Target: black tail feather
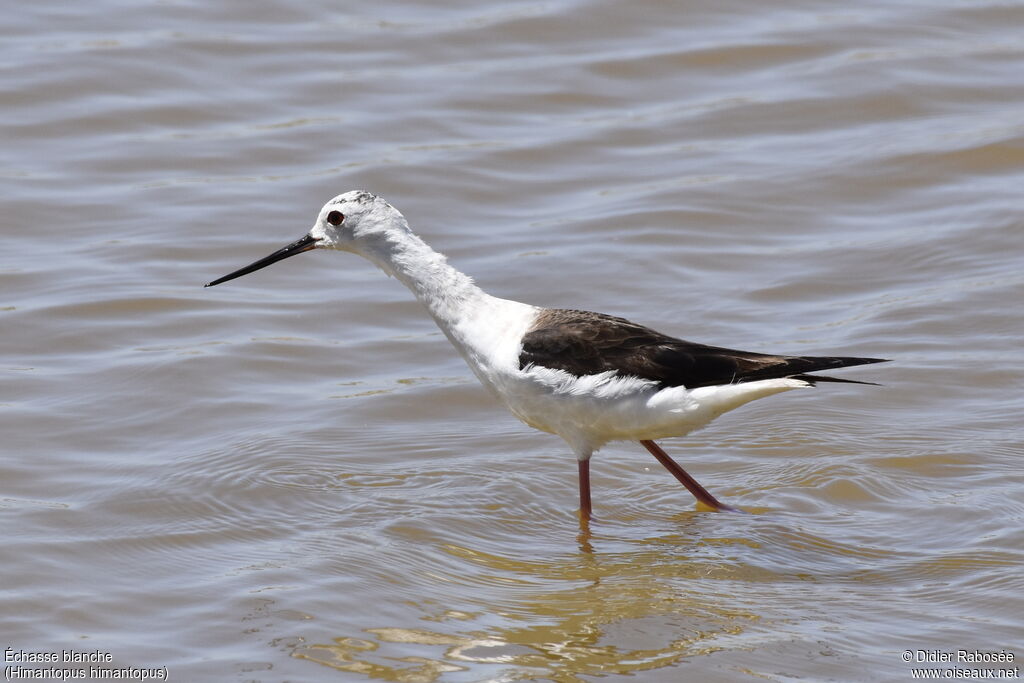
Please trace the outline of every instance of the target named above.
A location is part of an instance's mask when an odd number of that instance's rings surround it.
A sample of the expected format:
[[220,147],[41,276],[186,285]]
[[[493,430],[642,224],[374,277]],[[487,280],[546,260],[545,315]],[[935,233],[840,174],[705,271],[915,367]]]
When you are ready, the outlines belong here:
[[805,381],[813,385],[818,382],[852,383],[879,386],[878,383],[815,375],[803,374],[810,372],[884,362],[888,362],[888,359],[851,357],[803,357],[798,359],[802,364],[812,366],[801,368],[802,372],[791,376],[793,378]]
[[831,377],[829,376],[807,375],[800,374],[791,376],[792,379],[798,379],[807,382],[813,386],[818,382],[850,383],[877,386],[882,386],[879,383]]

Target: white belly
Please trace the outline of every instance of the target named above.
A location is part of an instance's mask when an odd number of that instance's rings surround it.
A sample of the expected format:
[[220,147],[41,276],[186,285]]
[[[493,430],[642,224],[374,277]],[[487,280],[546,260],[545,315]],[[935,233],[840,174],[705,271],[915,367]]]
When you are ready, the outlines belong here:
[[498,383],[494,387],[511,412],[531,427],[562,436],[580,457],[586,457],[609,441],[654,439],[685,435],[704,426],[723,413],[756,399],[791,389],[809,386],[805,381],[791,379],[774,379],[738,384],[697,388],[691,391],[683,387],[673,387],[659,390],[653,383],[635,378],[619,378],[610,373],[578,379],[562,371],[536,367]]

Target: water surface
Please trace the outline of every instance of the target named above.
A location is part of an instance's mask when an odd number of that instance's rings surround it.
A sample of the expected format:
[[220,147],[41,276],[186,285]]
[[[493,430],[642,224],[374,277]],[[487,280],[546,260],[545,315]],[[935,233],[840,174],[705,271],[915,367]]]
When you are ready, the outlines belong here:
[[[1014,2],[798,3],[519,2],[453,3],[116,2],[26,4],[0,21],[1,185],[4,201],[0,263],[0,515],[0,641],[16,650],[108,651],[117,666],[162,667],[177,681],[581,681],[910,680],[903,651],[1008,650],[1023,658],[1022,335],[1024,136],[1024,5]],[[328,198],[356,187],[381,194],[403,211],[417,231],[493,294],[536,304],[608,311],[695,341],[759,351],[891,357],[895,363],[847,372],[883,387],[828,385],[751,404],[692,436],[662,444],[717,496],[753,514],[707,514],[636,444],[612,444],[594,458],[595,515],[590,537],[578,534],[574,459],[563,442],[520,425],[488,396],[406,290],[351,254],[309,254],[211,290],[200,286],[303,235]]]

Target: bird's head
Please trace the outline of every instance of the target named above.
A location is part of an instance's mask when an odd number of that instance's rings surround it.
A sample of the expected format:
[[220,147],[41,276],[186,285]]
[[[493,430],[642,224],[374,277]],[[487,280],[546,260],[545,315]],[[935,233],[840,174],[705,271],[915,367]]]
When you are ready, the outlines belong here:
[[316,221],[307,235],[262,259],[207,284],[206,287],[217,285],[263,268],[286,258],[318,248],[336,249],[356,253],[374,260],[375,251],[387,249],[387,243],[401,235],[409,234],[409,227],[403,215],[384,200],[368,192],[360,191],[349,191],[330,200],[320,211]]

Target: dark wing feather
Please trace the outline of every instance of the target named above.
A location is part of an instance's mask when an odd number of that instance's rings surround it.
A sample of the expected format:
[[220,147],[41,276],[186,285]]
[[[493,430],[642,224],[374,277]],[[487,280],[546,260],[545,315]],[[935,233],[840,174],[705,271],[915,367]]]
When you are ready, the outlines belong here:
[[548,309],[539,315],[532,329],[525,335],[519,360],[521,368],[531,365],[563,370],[577,376],[613,371],[622,376],[634,376],[657,382],[660,387],[683,386],[688,388],[796,376],[812,383],[816,380],[853,382],[817,376],[804,376],[805,373],[884,361],[876,358],[781,356],[748,352],[694,343],[668,336],[621,318],[597,313],[564,309]]

